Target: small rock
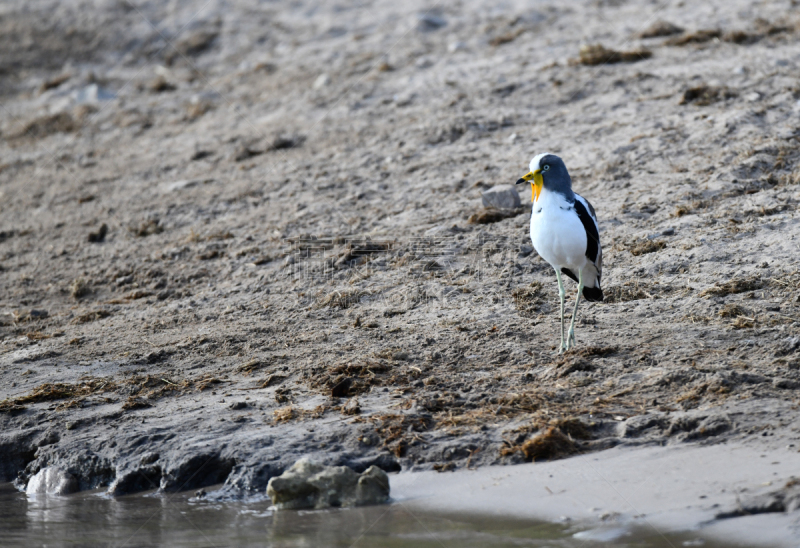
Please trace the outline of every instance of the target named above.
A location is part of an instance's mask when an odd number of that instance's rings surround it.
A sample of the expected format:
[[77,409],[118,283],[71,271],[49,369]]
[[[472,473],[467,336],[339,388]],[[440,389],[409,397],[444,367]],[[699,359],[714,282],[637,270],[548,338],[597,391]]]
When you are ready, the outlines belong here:
[[79,299],[89,294],[90,290],[88,284],[84,278],[80,277],[74,280],[70,285],[70,292],[71,296],[75,299]]
[[388,474],[376,466],[371,466],[362,473],[358,479],[356,490],[356,497],[357,505],[371,505],[384,503],[389,499],[390,489]]
[[520,248],[518,256],[519,258],[523,258],[528,256],[533,252],[534,248],[530,246],[526,245],[521,245]]
[[447,21],[442,17],[429,13],[428,13],[418,15],[417,30],[424,32],[432,32],[440,29],[447,25]]
[[317,497],[315,506],[324,508],[331,507],[338,507],[352,505],[356,497],[355,491],[359,480],[359,475],[347,466],[338,466],[336,467],[327,467],[320,472],[308,478],[307,482],[317,490]]
[[197,161],[208,157],[213,156],[214,152],[207,150],[203,150],[199,149],[201,150],[196,150],[190,158],[190,161]]
[[448,46],[448,52],[453,53],[466,50],[466,46],[464,42],[457,41],[455,42],[451,42]]
[[54,495],[58,496],[65,495],[78,491],[78,483],[74,476],[63,470],[55,467],[48,467],[41,470],[29,480],[26,490],[26,495]]
[[238,162],[243,161],[256,156],[263,154],[265,151],[257,149],[251,147],[247,145],[242,145],[235,150],[233,157],[234,161]]
[[294,148],[301,146],[305,140],[305,136],[299,135],[295,135],[293,136],[282,136],[276,137],[270,145],[269,150],[273,151],[278,150],[282,150]]
[[160,363],[167,360],[171,353],[164,349],[159,349],[161,350],[151,352],[145,356],[146,363],[151,364]]
[[359,415],[361,412],[360,404],[357,398],[350,398],[347,402],[342,408],[342,413],[346,415]]
[[162,75],[159,75],[147,84],[147,89],[154,93],[158,93],[172,91],[176,90],[177,86],[170,82]]
[[331,392],[331,396],[335,398],[346,397],[348,396],[349,390],[352,384],[352,378],[348,377],[341,381],[333,387]]
[[108,232],[108,227],[104,222],[96,232],[89,233],[88,238],[88,242],[93,243],[100,243],[104,241],[106,236]]
[[661,233],[662,235],[667,236],[671,236],[675,234],[675,229],[673,228],[665,228]]
[[775,353],[776,357],[786,356],[795,352],[800,351],[800,336],[798,337],[788,337],[781,342],[778,346],[778,348]]
[[330,84],[331,80],[329,74],[324,73],[317,77],[312,86],[313,89],[317,90],[325,87]]
[[279,476],[270,479],[267,488],[267,493],[274,505],[280,509],[307,508],[312,508],[316,506],[317,489],[307,482],[308,478],[322,471],[324,467],[320,465],[313,463],[307,459],[300,459],[291,468]]
[[491,207],[499,209],[514,209],[521,206],[521,202],[520,197],[516,189],[511,185],[497,185],[482,193],[482,202],[485,207]]
[[239,401],[231,404],[229,407],[232,410],[241,410],[247,408],[247,403],[243,401]]
[[94,103],[98,103],[102,101],[108,101],[116,98],[116,95],[110,91],[100,87],[96,84],[91,84],[73,93],[75,102],[79,104]]
[[31,309],[26,311],[15,311],[13,313],[15,321],[19,323],[37,320],[47,318],[49,314],[46,310]]
[[387,474],[379,468],[372,466],[360,475],[346,466],[328,467],[316,464],[305,458],[300,460],[280,476],[271,478],[267,487],[267,493],[276,507],[280,509],[319,508],[366,505],[384,503],[389,497],[389,482]]

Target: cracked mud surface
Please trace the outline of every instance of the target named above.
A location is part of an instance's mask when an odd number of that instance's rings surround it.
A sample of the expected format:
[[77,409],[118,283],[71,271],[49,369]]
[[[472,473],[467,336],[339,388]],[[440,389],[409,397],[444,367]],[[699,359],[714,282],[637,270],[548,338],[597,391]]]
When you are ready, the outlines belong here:
[[[672,2],[659,9],[643,2],[581,2],[572,7],[543,2],[535,9],[511,3],[501,10],[466,1],[454,7],[376,2],[355,10],[330,2],[271,5],[183,2],[155,5],[40,1],[0,11],[0,415],[0,480],[21,482],[47,464],[61,464],[77,477],[83,489],[108,486],[116,494],[153,489],[192,489],[225,482],[224,495],[263,491],[268,480],[305,454],[328,464],[441,470],[564,456],[620,444],[714,442],[738,438],[754,444],[797,443],[796,392],[800,384],[800,278],[798,267],[800,176],[800,19],[788,2],[713,2],[690,8]],[[576,351],[558,357],[558,290],[551,269],[529,249],[528,207],[503,215],[482,209],[480,191],[518,179],[533,155],[546,149],[564,157],[577,190],[594,204],[600,221],[606,302],[580,305]],[[619,63],[580,62],[587,50]]]

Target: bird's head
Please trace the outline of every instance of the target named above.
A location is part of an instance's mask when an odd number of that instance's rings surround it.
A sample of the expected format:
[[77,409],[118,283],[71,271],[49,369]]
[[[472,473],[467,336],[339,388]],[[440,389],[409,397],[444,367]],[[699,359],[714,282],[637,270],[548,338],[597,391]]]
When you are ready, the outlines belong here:
[[571,180],[566,167],[561,158],[551,153],[544,153],[538,155],[531,160],[530,165],[530,171],[516,182],[517,185],[529,182],[532,188],[532,202],[536,202],[544,186],[550,190],[563,193],[567,195],[571,195]]

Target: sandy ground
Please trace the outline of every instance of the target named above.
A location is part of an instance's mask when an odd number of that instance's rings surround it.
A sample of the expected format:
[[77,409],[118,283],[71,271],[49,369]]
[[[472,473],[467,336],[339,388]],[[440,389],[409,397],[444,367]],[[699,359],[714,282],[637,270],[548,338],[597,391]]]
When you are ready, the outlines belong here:
[[[0,405],[0,479],[20,482],[50,463],[70,469],[84,489],[106,486],[116,494],[152,489],[194,489],[225,481],[221,497],[263,492],[267,480],[303,455],[360,469],[375,463],[390,471],[439,470],[546,460],[620,446],[710,444],[739,440],[758,446],[776,435],[798,450],[797,389],[800,385],[800,282],[797,265],[800,187],[800,14],[790,1],[661,2],[601,1],[564,3],[294,2],[290,6],[232,1],[146,3],[118,1],[64,2],[41,1],[0,5]],[[557,286],[551,269],[528,248],[529,205],[507,215],[485,215],[480,191],[524,175],[531,156],[547,149],[564,157],[578,191],[597,209],[604,255],[604,302],[580,307],[576,350],[559,358]]]
[[800,491],[796,476],[800,461],[798,452],[774,446],[768,450],[750,443],[733,443],[709,446],[618,448],[558,461],[503,467],[492,466],[446,474],[431,472],[400,473],[391,479],[395,502],[413,513],[423,515],[427,511],[448,511],[462,515],[534,517],[588,527],[574,536],[590,542],[624,542],[634,531],[646,531],[655,536],[688,531],[696,535],[687,545],[702,545],[704,540],[716,540],[726,546],[763,546],[795,548],[800,537],[800,521],[797,516],[766,510],[789,499],[800,505]]

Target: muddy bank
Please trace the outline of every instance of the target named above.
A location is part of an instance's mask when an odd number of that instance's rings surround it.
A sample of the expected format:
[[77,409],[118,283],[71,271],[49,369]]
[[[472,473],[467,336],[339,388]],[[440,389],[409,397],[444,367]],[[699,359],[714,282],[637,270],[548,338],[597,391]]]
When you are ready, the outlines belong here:
[[[187,490],[225,482],[220,497],[263,493],[268,480],[303,456],[358,470],[447,470],[575,456],[622,445],[760,441],[793,432],[800,375],[800,283],[796,266],[797,238],[800,31],[789,5],[740,2],[657,8],[640,2],[485,6],[474,1],[438,10],[420,2],[349,10],[325,2],[290,7],[185,3],[129,9],[113,1],[84,13],[73,3],[38,3],[25,12],[9,5],[0,18],[3,40],[15,41],[2,63],[0,132],[0,479],[23,483],[45,465],[60,465],[74,475],[82,490],[103,486],[116,495],[152,489]],[[551,270],[528,246],[528,206],[500,214],[483,209],[481,191],[518,178],[535,152],[559,153],[569,166],[577,190],[592,201],[600,220],[606,302],[581,306],[576,351],[559,358],[557,290]]]

